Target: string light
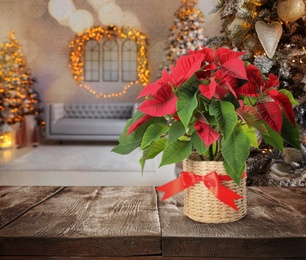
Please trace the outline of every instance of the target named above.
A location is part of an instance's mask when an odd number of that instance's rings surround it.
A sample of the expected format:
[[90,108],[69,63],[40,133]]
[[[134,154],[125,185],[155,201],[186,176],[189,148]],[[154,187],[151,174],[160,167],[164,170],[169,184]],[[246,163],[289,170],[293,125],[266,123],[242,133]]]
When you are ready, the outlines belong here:
[[9,148],[13,146],[13,138],[14,140],[12,129],[7,123],[6,123],[1,126],[0,127],[0,149]]
[[[126,94],[127,90],[131,88],[135,84],[141,83],[144,87],[148,82],[149,72],[148,68],[147,53],[147,37],[142,33],[135,28],[130,28],[124,27],[120,28],[112,25],[105,28],[101,26],[88,29],[83,33],[78,34],[76,38],[70,42],[69,48],[71,49],[70,58],[70,63],[69,67],[71,68],[73,77],[76,82],[77,82],[79,87],[83,88],[93,95],[97,98],[116,98]],[[134,81],[129,82],[126,86],[123,87],[121,91],[115,93],[111,93],[97,92],[91,88],[88,84],[84,84],[84,59],[85,43],[92,39],[99,41],[104,37],[110,39],[118,37],[135,41],[138,47],[137,60],[138,64],[137,67],[137,71],[138,79]]]
[[9,124],[13,124],[17,122],[22,122],[25,114],[37,114],[36,106],[38,103],[38,99],[37,95],[34,91],[34,86],[31,74],[26,68],[26,62],[23,56],[22,48],[15,36],[13,31],[10,31],[8,40],[1,44],[0,49],[0,92],[1,96],[0,101],[0,112],[2,112],[0,116],[0,123],[5,122]]

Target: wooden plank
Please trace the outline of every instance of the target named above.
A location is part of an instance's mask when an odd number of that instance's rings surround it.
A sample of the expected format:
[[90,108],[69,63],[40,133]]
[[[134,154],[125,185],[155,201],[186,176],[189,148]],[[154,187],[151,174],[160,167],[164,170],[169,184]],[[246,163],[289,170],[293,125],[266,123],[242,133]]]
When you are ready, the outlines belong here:
[[[282,196],[278,196],[277,193],[282,193],[283,189],[274,188],[258,187],[255,193],[252,189],[248,189],[248,213],[246,217],[236,222],[224,224],[208,224],[196,222],[183,215],[183,194],[181,193],[163,202],[161,200],[161,195],[159,192],[159,205],[162,233],[163,256],[213,257],[227,257],[237,258],[241,257],[256,258],[276,258],[297,257],[306,258],[306,217],[302,210],[293,211],[291,207],[286,207],[286,200],[282,200]],[[293,193],[304,193],[301,189],[292,190]],[[305,198],[294,195],[304,202]],[[277,200],[270,199],[270,197],[278,197]],[[267,194],[271,191],[271,196]]]
[[0,255],[65,256],[128,256],[161,254],[161,237],[156,195],[154,187],[69,187],[31,210],[24,215],[0,230]]
[[281,187],[276,188],[274,187],[265,187],[265,189],[263,189],[259,187],[249,187],[249,189],[253,192],[257,193],[264,197],[268,200],[270,200],[273,202],[281,204],[285,207],[291,210],[297,214],[302,214],[300,215],[306,216],[306,188],[296,187],[285,187],[287,188]]
[[[152,256],[135,256],[133,257],[82,257],[81,260],[134,260],[205,260],[225,260],[225,258],[211,258],[183,257],[174,257]],[[15,257],[17,256],[9,256],[1,257],[0,255],[0,260],[42,260],[40,259],[47,260],[72,260],[81,259],[79,258],[72,257],[68,257],[40,256],[27,256],[25,257],[21,256]],[[237,260],[237,258],[226,258],[226,260]],[[258,260],[258,258],[247,258],[247,260]],[[277,260],[274,258],[266,258],[263,260]]]
[[30,187],[4,186],[0,186],[0,228],[6,225],[29,210],[33,207],[56,193],[62,189],[61,187]]

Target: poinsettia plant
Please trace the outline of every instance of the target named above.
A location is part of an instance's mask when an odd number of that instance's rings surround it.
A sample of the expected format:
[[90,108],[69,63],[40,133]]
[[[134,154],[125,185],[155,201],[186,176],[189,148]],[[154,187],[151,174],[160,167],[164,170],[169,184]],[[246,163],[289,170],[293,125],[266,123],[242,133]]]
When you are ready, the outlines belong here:
[[294,118],[293,106],[296,102],[290,92],[283,89],[279,90],[279,80],[275,75],[271,74],[266,78],[256,66],[241,60],[242,52],[237,52],[226,48],[212,49],[204,47],[200,50],[190,51],[185,55],[180,57],[170,71],[164,70],[160,79],[144,88],[137,98],[147,97],[139,106],[133,118],[129,120],[119,139],[119,144],[112,150],[120,154],[127,154],[139,147],[144,152],[140,162],[143,168],[146,161],[163,152],[160,166],[181,161],[188,157],[192,152],[196,152],[205,160],[222,160],[227,173],[238,185],[245,170],[246,160],[250,152],[250,147],[258,147],[257,133],[261,134],[266,143],[282,151],[285,142],[296,148],[300,149],[299,131]]

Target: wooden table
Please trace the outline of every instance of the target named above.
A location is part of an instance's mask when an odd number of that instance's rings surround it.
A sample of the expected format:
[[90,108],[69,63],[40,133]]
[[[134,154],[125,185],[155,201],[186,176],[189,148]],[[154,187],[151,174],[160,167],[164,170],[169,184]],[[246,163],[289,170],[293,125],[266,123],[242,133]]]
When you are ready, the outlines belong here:
[[0,187],[0,259],[16,259],[17,256],[24,259],[41,259],[42,256],[61,259],[73,257],[84,257],[89,260],[93,257],[121,257],[159,259],[165,256],[169,259],[189,258],[193,257],[210,259],[225,258],[297,258],[306,259],[306,208],[305,204],[306,188],[288,188],[256,187],[248,188],[248,215],[240,221],[226,224],[205,224],[194,222],[183,215],[182,210],[183,204],[182,193],[162,202],[160,193],[156,193],[154,187],[34,187]]

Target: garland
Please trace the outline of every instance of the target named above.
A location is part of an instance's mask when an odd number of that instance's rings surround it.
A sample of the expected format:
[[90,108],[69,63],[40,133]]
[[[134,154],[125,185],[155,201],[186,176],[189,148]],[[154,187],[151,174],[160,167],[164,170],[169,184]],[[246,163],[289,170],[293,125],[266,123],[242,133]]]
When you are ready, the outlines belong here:
[[[141,32],[134,28],[127,28],[125,27],[119,28],[115,26],[111,26],[105,27],[100,26],[88,29],[83,33],[77,35],[75,39],[70,42],[69,48],[71,49],[70,54],[70,63],[69,67],[71,68],[73,77],[78,84],[78,86],[85,89],[98,98],[106,98],[119,97],[127,93],[126,92],[132,85],[140,83],[145,87],[148,82],[149,72],[148,68],[147,53],[147,37]],[[94,90],[88,85],[84,83],[84,72],[83,68],[84,64],[84,59],[85,43],[90,40],[93,39],[100,41],[103,37],[107,37],[109,39],[120,37],[120,38],[127,39],[135,41],[138,47],[137,61],[138,63],[137,69],[138,79],[130,82],[123,87],[121,91],[117,92],[110,93],[98,92]]]

